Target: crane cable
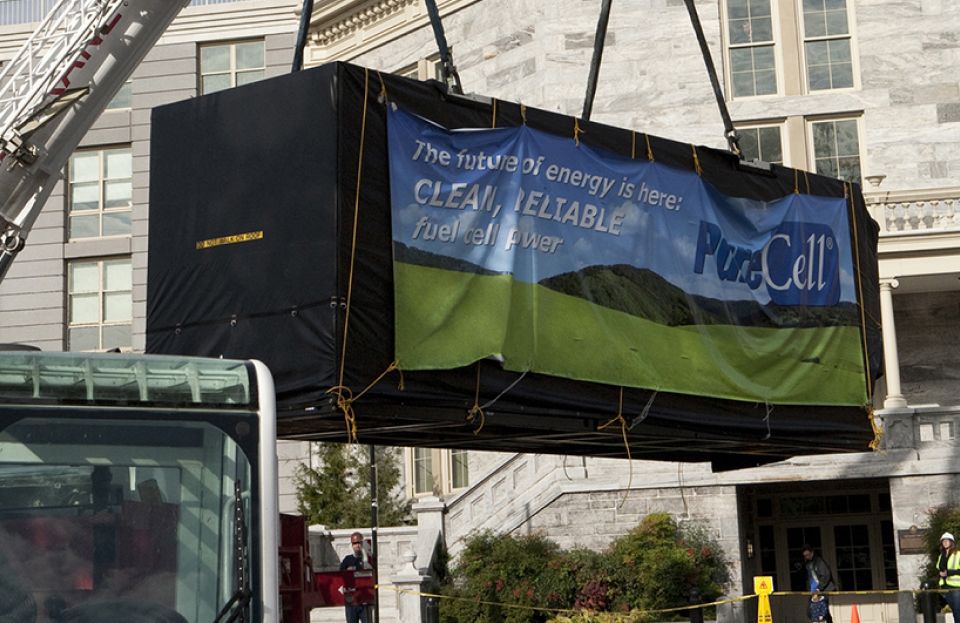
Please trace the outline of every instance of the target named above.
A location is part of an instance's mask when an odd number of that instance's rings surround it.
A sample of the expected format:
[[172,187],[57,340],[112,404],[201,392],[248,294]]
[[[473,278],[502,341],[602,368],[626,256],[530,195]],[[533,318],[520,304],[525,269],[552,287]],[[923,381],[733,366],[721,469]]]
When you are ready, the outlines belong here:
[[742,159],[743,155],[739,142],[739,137],[733,124],[722,92],[709,48],[699,19],[694,0],[683,0],[688,12],[701,49],[702,56],[708,73],[725,129],[724,135],[728,143],[730,151]]
[[463,94],[462,86],[459,75],[452,61],[452,57],[447,42],[438,9],[435,0],[425,0],[426,5],[431,24],[438,47],[440,58],[440,67],[442,80],[450,92],[459,95]]

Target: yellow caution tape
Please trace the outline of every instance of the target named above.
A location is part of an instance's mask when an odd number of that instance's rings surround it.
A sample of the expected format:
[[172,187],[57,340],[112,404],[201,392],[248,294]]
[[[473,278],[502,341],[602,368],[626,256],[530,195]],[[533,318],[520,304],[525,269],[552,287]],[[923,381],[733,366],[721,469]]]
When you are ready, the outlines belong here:
[[[399,593],[424,597],[461,601],[477,604],[498,606],[502,607],[562,614],[576,614],[579,610],[566,608],[552,608],[483,600],[474,598],[445,595],[400,588],[393,585],[375,585],[376,589],[392,590]],[[672,608],[644,610],[636,610],[637,613],[646,614],[654,614],[675,612],[705,608],[748,600],[756,597],[754,594],[719,600],[707,603],[695,604]]]
[[[438,599],[460,601],[481,605],[486,605],[559,614],[575,614],[582,611],[568,608],[552,608],[485,600],[474,598],[453,596],[400,588],[393,585],[378,585],[374,588],[394,591],[398,593]],[[641,609],[635,610],[634,614],[661,614],[713,607],[726,604],[739,602],[757,598],[757,593],[736,597],[723,599],[706,603],[693,604],[671,608],[645,610]],[[830,596],[855,595],[859,596],[870,595],[892,595],[904,592],[909,592],[914,594],[925,593],[944,593],[952,589],[887,589],[885,590],[846,591],[824,591],[819,594]],[[787,591],[775,591],[769,596],[810,596],[811,592]]]

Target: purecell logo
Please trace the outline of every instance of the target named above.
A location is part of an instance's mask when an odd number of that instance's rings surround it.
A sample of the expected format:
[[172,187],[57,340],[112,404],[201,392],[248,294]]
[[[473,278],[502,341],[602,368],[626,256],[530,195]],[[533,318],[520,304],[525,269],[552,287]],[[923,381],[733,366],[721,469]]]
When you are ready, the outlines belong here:
[[839,269],[839,250],[834,232],[826,224],[791,221],[784,221],[773,232],[761,249],[739,246],[727,240],[717,224],[701,220],[693,272],[702,275],[711,263],[720,281],[744,283],[753,290],[765,286],[773,304],[791,306],[801,305],[816,306],[830,306],[838,303],[840,296]]

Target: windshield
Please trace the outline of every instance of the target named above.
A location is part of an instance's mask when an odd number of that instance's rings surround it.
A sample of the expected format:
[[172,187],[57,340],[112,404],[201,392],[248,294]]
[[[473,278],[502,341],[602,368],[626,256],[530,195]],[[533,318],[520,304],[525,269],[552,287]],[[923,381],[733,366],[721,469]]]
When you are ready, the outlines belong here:
[[247,459],[231,438],[207,422],[164,419],[51,417],[47,410],[43,417],[26,416],[3,428],[5,421],[0,417],[0,621],[19,623],[54,621],[208,623],[238,589],[234,547],[236,483],[240,484],[240,501],[249,527],[251,468]]

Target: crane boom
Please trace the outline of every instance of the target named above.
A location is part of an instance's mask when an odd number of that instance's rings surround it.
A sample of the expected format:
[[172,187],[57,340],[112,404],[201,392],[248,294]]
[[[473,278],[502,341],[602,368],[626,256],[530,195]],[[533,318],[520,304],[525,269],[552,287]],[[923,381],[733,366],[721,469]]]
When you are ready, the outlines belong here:
[[189,0],[59,0],[0,74],[0,282],[19,251],[69,157],[94,122],[136,67]]

